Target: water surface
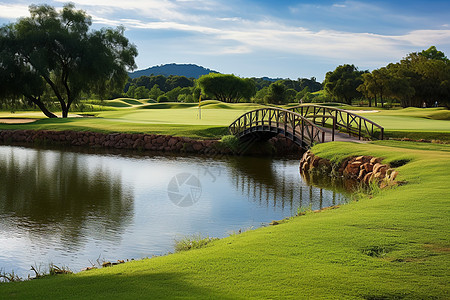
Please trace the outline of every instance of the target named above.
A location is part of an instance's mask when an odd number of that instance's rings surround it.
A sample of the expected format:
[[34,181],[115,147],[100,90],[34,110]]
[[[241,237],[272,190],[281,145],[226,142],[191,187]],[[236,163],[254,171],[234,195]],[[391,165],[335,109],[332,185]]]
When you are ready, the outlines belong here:
[[234,231],[262,226],[272,221],[295,215],[299,207],[319,208],[334,205],[346,200],[347,196],[340,192],[308,186],[299,174],[299,160],[245,157],[212,157],[134,156],[80,153],[58,150],[33,149],[11,146],[0,146],[0,268],[7,272],[13,271],[23,276],[29,274],[30,266],[34,265],[46,267],[50,262],[77,271],[98,259],[113,261],[120,259],[140,258],[164,254],[173,250],[175,239],[195,234],[213,237],[223,237]]

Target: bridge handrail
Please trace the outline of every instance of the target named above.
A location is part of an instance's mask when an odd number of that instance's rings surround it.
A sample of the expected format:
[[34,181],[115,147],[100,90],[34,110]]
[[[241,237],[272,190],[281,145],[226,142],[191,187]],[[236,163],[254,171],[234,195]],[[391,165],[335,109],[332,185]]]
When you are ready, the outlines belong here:
[[[319,136],[318,142],[323,142],[325,139],[325,131],[319,126],[315,124],[300,114],[296,112],[285,109],[273,107],[265,107],[246,112],[240,116],[234,121],[230,124],[229,128],[229,132],[235,135],[240,134],[246,130],[253,127],[258,125],[267,126],[267,125],[271,126],[272,122],[277,124],[277,128],[286,130],[288,124],[285,122],[280,125],[279,120],[272,120],[273,116],[275,119],[276,115],[275,114],[271,116],[270,112],[272,111],[280,113],[277,116],[279,117],[281,112],[287,115],[293,116],[296,120],[301,121],[302,131],[302,139],[303,137],[303,128],[308,127],[312,128],[311,132],[306,132],[310,135],[308,137],[311,144],[313,143],[315,138]],[[263,119],[258,120],[258,113],[261,112],[262,118]],[[292,134],[296,135],[295,128],[292,128]],[[253,121],[252,115],[256,115],[256,121]],[[264,120],[263,118],[268,116],[270,120]],[[263,111],[267,111],[265,115],[262,113]],[[242,122],[245,126],[240,126]],[[251,121],[248,123],[245,121],[247,120]],[[297,132],[298,135],[301,132]],[[314,135],[314,130],[316,132]],[[304,141],[305,143],[308,141]]]
[[288,110],[290,109],[285,109],[274,107],[265,107],[263,108],[255,109],[247,112],[240,116],[234,121],[230,124],[229,128],[235,123],[239,120],[245,115],[253,113],[257,111],[268,110],[274,110],[287,112],[298,116],[299,117],[310,125],[316,127],[318,130],[323,131],[323,129],[315,124],[311,121],[300,114],[293,111]]
[[[324,111],[334,111],[350,115],[354,118],[352,120],[346,124],[341,124],[337,122],[336,123],[337,126],[343,127],[350,131],[351,127],[352,126],[348,126],[357,118],[363,120],[367,123],[370,123],[371,125],[379,128],[381,133],[380,139],[382,140],[384,136],[384,127],[364,117],[354,113],[347,110],[342,109],[333,107],[317,105],[313,104],[302,104],[304,105],[293,106],[295,107],[288,108],[288,110],[297,111],[297,113],[299,109],[311,107],[322,109],[324,109]],[[375,137],[373,134],[373,129],[371,134],[367,127],[368,126],[365,126],[367,130],[368,135],[371,137]],[[359,137],[361,137],[361,124],[362,123],[358,124],[359,130],[358,135],[359,133]],[[338,119],[337,116],[337,112],[336,115],[336,120]]]

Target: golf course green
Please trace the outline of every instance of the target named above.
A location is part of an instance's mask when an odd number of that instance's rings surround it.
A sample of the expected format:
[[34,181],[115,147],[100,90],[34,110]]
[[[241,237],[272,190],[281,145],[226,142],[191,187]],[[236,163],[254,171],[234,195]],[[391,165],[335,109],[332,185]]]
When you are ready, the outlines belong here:
[[[142,298],[229,299],[448,299],[450,276],[450,194],[449,190],[450,144],[384,140],[361,144],[337,142],[316,145],[310,150],[316,155],[337,163],[350,156],[369,155],[383,158],[384,163],[404,162],[397,168],[399,185],[386,189],[373,189],[368,193],[355,193],[353,201],[334,209],[313,212],[306,209],[306,213],[283,221],[279,225],[264,227],[209,242],[201,248],[68,275],[47,276],[38,280],[0,284],[0,297],[6,299],[138,299]],[[67,119],[42,119],[28,124],[0,124],[0,129],[77,130],[108,132],[136,132],[166,134],[204,139],[218,139],[227,133],[227,126],[244,112],[261,107],[253,104],[224,104],[215,101],[205,102],[199,119],[197,105],[133,103],[122,100],[114,100],[129,105],[120,108],[110,106],[108,110],[92,112],[96,117],[71,117]],[[438,139],[446,142],[450,137],[449,111],[440,108],[396,110],[380,110],[365,113],[364,116],[384,126],[387,137],[423,139]],[[0,118],[40,118],[42,114],[26,112],[6,113],[0,113]]]

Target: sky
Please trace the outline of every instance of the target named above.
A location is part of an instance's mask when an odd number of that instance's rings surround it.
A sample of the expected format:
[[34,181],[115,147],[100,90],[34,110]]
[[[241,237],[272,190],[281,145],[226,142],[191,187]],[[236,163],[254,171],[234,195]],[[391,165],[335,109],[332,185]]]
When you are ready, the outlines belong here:
[[[136,59],[138,69],[169,63],[192,63],[224,73],[243,77],[302,78],[314,77],[319,81],[323,80],[326,73],[343,64],[353,64],[361,70],[372,70],[400,60],[409,53],[424,50],[433,45],[450,57],[450,0],[370,1],[336,1],[250,0],[246,1],[226,0],[72,0],[77,9],[82,9],[92,16],[93,28],[124,26],[126,37],[137,46],[139,54]],[[67,2],[58,0],[48,1],[8,1],[0,0],[0,24],[6,24],[28,15],[28,5],[33,4],[47,4],[60,8]]]

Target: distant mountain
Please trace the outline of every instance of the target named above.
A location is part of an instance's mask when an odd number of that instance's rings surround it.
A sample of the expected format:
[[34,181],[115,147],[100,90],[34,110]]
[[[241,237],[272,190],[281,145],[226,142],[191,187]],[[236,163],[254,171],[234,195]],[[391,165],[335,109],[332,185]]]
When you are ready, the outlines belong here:
[[219,73],[219,72],[206,68],[193,64],[177,64],[173,63],[171,64],[167,64],[156,66],[151,67],[144,70],[140,70],[133,72],[129,73],[130,78],[136,78],[141,76],[160,75],[166,76],[173,75],[184,76],[188,78],[198,78],[203,75],[211,73]]

